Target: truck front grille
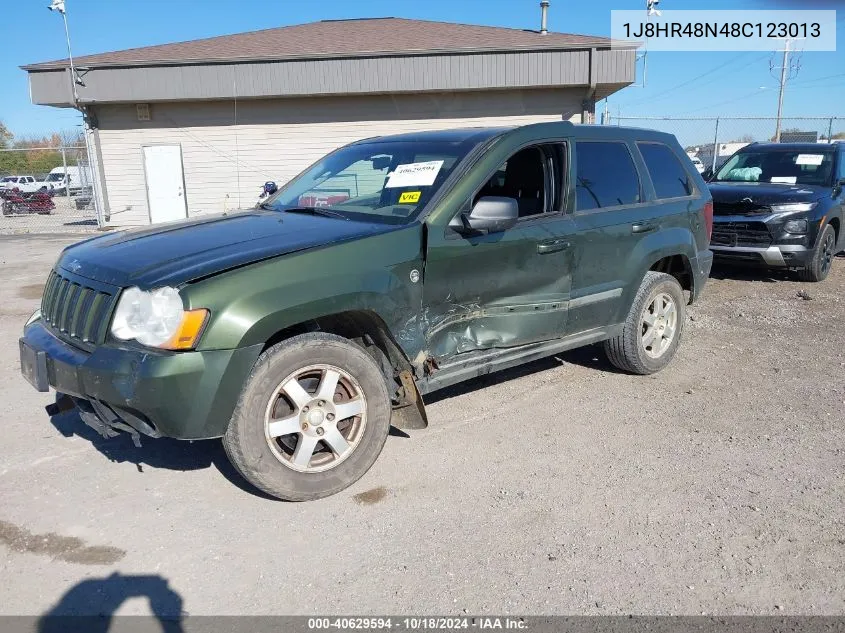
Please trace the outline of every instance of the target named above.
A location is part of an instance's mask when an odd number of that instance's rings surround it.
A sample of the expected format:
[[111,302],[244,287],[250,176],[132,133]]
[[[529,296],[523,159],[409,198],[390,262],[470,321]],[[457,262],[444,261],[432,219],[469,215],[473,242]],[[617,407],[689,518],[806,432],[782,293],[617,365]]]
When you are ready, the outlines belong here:
[[116,293],[107,292],[88,286],[84,282],[72,281],[53,270],[47,281],[42,299],[42,318],[54,333],[83,348],[89,348],[104,341],[109,319],[116,297]]
[[714,215],[719,216],[741,215],[744,216],[768,215],[772,213],[771,207],[744,202],[727,203],[721,202],[714,202]]
[[717,245],[748,247],[769,247],[772,243],[772,237],[766,224],[762,222],[716,222],[713,229],[712,244]]

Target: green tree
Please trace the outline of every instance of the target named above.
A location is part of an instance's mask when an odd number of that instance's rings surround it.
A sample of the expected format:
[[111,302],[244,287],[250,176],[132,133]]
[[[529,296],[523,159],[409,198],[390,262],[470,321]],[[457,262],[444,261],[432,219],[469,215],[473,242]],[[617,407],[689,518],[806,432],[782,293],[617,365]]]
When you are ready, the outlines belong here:
[[0,148],[7,148],[11,143],[13,139],[13,135],[3,123],[4,122],[0,121]]

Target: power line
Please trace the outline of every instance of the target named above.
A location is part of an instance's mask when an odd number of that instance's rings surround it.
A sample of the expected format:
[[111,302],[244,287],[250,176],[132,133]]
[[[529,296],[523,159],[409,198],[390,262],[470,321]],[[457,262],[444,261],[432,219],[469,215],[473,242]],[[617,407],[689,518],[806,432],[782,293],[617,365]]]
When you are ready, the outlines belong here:
[[845,77],[845,73],[836,74],[817,78],[809,79],[799,82],[794,82],[790,83],[790,86],[797,86],[806,85],[835,78]]
[[744,95],[725,101],[714,104],[709,105],[693,110],[688,111],[678,116],[684,116],[693,113],[708,109],[730,104],[741,100],[749,98],[762,93],[759,89],[758,90],[748,94]]
[[743,56],[749,53],[743,53],[745,54],[733,58],[724,63],[717,66],[699,75],[650,97],[641,99],[630,103],[626,103],[626,107],[640,103],[649,102],[655,100],[663,95],[667,95],[681,88],[691,84],[702,78],[707,76],[723,68],[728,65],[733,63]]

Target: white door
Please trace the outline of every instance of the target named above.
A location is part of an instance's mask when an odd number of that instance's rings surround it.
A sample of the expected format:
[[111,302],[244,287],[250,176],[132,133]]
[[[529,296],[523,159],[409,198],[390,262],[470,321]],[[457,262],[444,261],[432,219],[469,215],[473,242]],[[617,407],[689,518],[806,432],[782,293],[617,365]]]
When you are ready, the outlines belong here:
[[181,149],[180,145],[158,145],[143,147],[147,194],[151,224],[187,218],[187,209],[184,191],[184,182]]

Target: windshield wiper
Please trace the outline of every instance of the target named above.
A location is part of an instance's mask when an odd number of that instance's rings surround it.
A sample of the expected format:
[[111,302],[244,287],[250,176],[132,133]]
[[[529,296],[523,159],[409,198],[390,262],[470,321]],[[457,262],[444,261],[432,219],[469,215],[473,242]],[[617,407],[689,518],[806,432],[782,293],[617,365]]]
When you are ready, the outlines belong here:
[[308,213],[325,217],[332,217],[349,220],[349,218],[338,212],[322,207],[310,207],[302,206],[300,207],[294,207],[283,209],[284,212],[297,213]]

